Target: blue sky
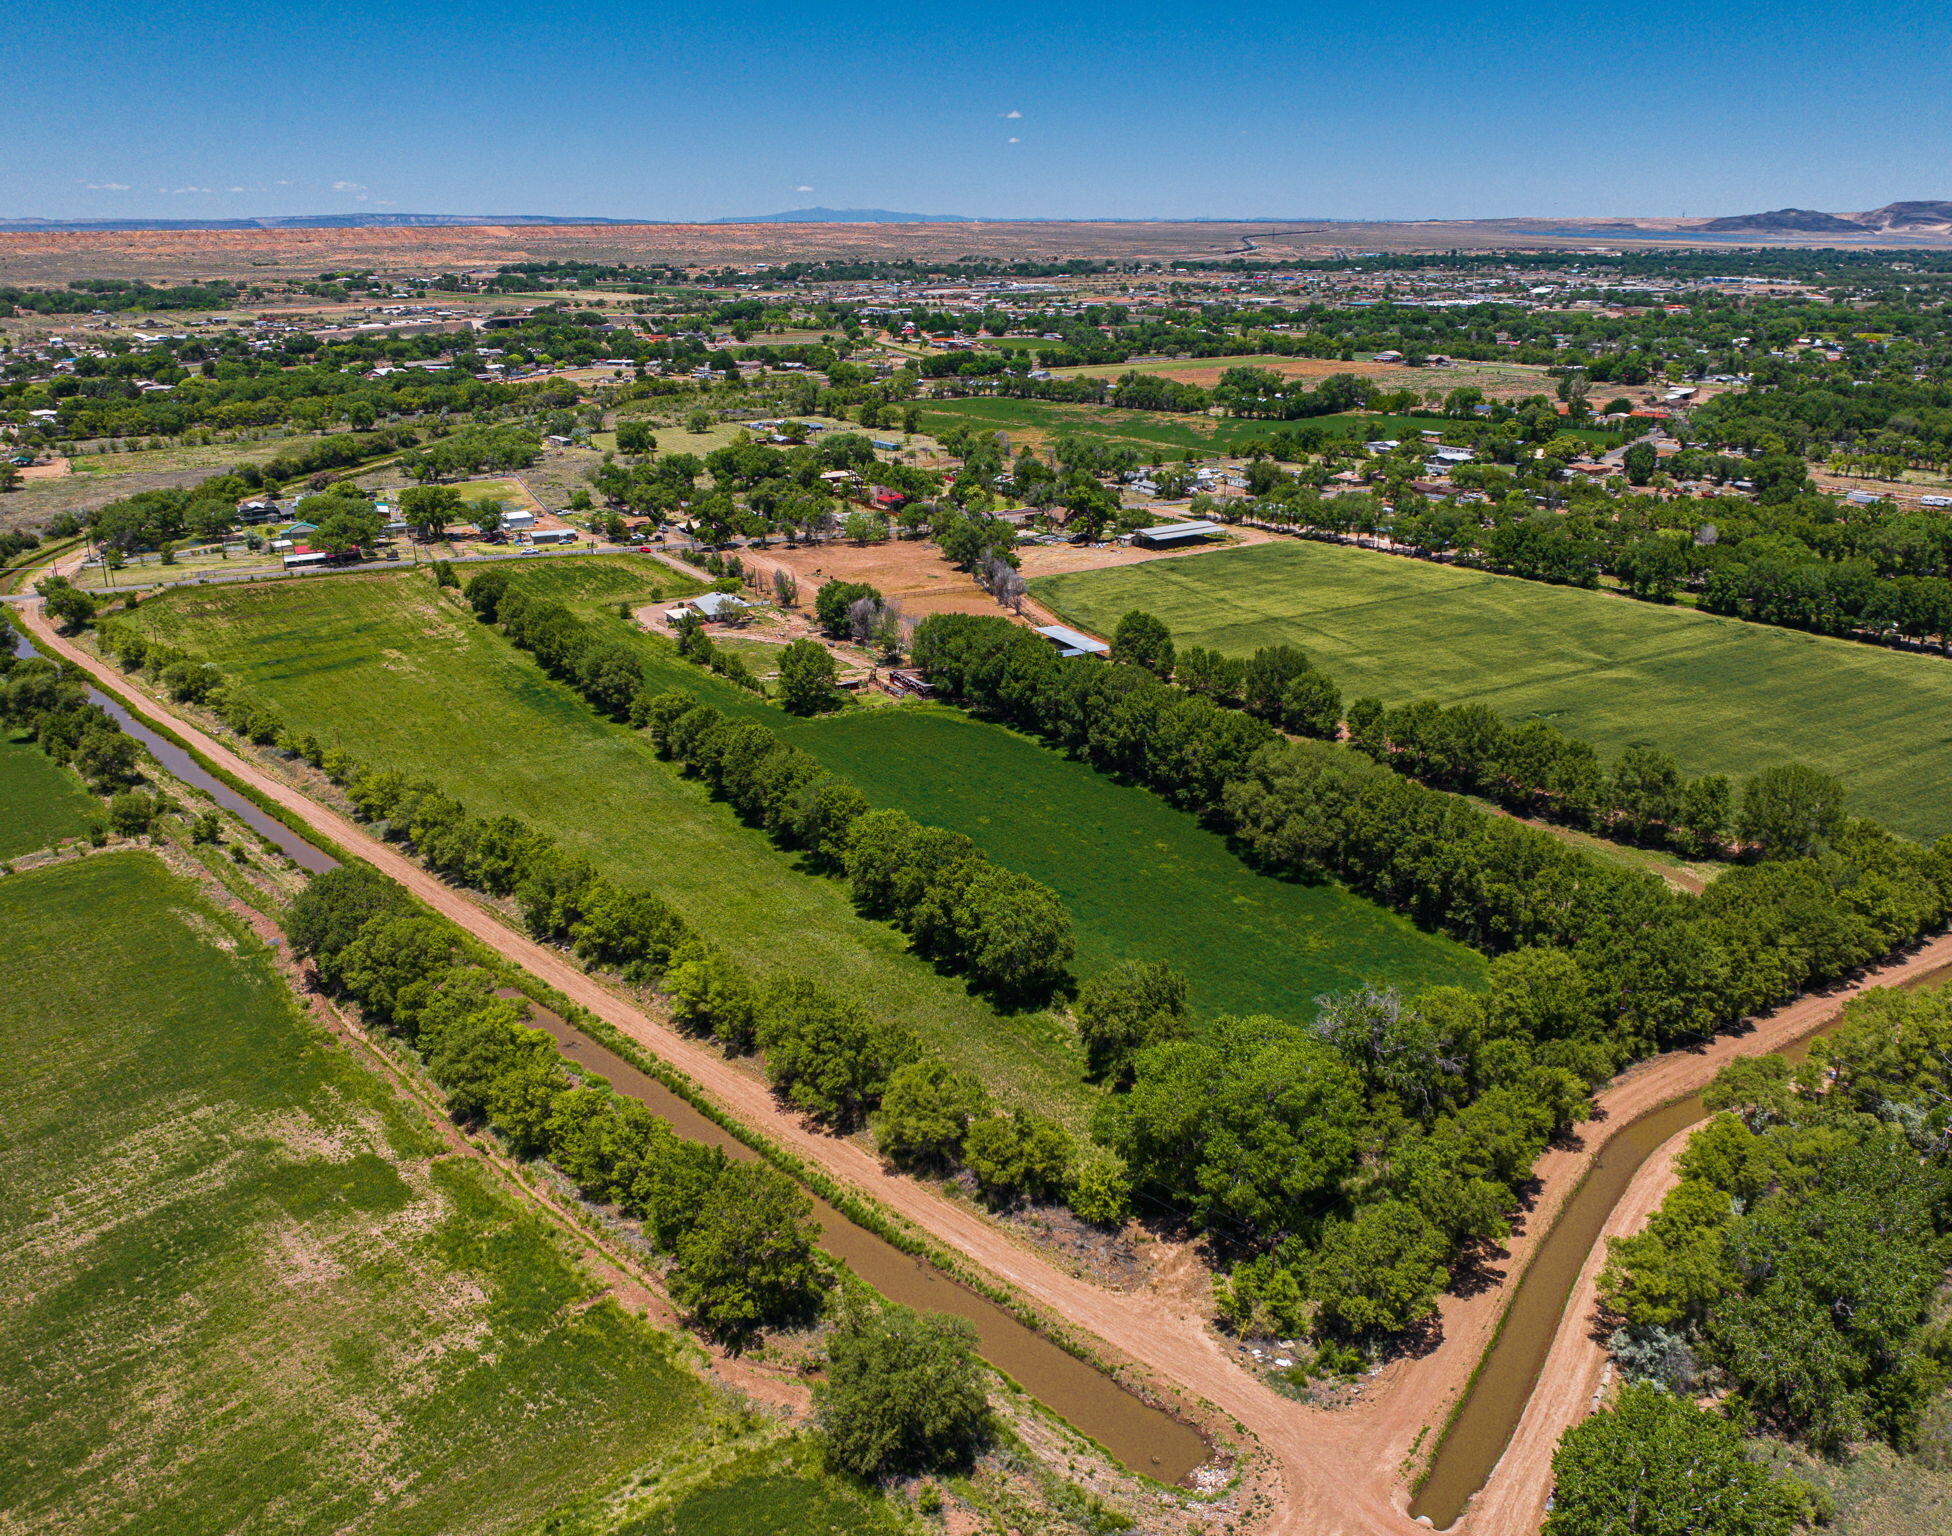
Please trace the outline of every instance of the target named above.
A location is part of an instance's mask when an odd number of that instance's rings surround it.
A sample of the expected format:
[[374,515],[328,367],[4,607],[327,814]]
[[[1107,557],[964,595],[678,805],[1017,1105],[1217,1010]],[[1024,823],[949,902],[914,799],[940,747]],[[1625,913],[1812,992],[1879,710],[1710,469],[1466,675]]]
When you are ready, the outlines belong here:
[[1849,211],[1900,198],[1952,197],[1952,5],[1844,0],[1825,8],[1684,0],[1662,7],[1390,4],[820,4],[461,3],[251,0],[47,0],[10,11],[0,50],[0,217],[210,217],[344,211],[537,213],[685,219],[823,205],[1032,217],[1314,216],[1391,218],[1734,213],[1788,205]]

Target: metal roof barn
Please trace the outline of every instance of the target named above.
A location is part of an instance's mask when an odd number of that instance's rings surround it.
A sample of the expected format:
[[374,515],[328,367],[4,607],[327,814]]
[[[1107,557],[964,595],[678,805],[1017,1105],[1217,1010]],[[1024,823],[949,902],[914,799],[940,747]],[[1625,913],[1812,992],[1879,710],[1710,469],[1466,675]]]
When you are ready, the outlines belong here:
[[1035,631],[1056,646],[1061,656],[1072,657],[1083,655],[1105,655],[1109,653],[1109,646],[1086,635],[1062,625],[1037,626]]
[[1185,522],[1166,524],[1139,530],[1133,536],[1134,542],[1153,547],[1186,542],[1221,535],[1225,532],[1223,525],[1207,520],[1194,520]]

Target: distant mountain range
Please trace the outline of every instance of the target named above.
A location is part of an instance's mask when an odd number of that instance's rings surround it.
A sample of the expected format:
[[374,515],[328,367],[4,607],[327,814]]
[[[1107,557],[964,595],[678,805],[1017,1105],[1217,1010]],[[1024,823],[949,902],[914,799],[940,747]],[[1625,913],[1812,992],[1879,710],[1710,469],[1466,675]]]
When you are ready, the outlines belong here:
[[929,214],[872,209],[835,209],[816,207],[762,215],[727,216],[708,221],[715,224],[770,223],[959,223],[982,221],[970,216],[955,214]]
[[373,213],[350,213],[256,217],[233,219],[113,219],[91,220],[0,219],[0,231],[99,231],[246,230],[494,226],[642,225],[667,221],[576,216]]
[[1717,218],[1694,227],[1710,233],[1853,233],[1952,234],[1952,201],[1905,201],[1892,203],[1868,212],[1837,214],[1787,207],[1763,213]]
[[[385,213],[350,213],[219,219],[132,219],[64,220],[26,218],[0,219],[0,231],[130,232],[188,230],[372,229],[483,226],[642,226],[684,221],[523,214],[497,215]],[[850,210],[813,208],[762,215],[729,216],[707,221],[716,224],[761,223],[950,223],[979,222],[965,215],[928,214],[872,209]]]
[[[1702,220],[1617,218],[1546,233],[1613,235],[1652,239],[1663,236],[1876,235],[1952,238],[1952,201],[1900,201],[1862,213],[1837,213],[1795,208]],[[0,218],[0,232],[264,231],[322,229],[446,228],[476,226],[654,226],[695,221],[517,214],[473,214],[358,212],[221,219],[78,219]],[[701,222],[717,225],[762,224],[954,224],[994,222],[959,214],[812,207],[767,214],[725,216]],[[1261,218],[1101,219],[1092,223],[1272,224],[1301,222],[1321,226],[1373,222],[1315,218],[1305,220]],[[1521,218],[1435,222],[1519,227],[1540,222]],[[1059,219],[999,221],[1058,224],[1073,222]]]

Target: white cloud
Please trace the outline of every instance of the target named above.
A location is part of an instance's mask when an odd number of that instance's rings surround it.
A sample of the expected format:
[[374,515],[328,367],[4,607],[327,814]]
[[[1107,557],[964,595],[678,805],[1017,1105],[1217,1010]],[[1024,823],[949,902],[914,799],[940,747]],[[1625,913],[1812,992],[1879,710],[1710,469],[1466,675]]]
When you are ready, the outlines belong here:
[[795,192],[807,193],[816,190],[810,185],[799,185],[794,188]]
[[1012,136],[1006,141],[1011,144],[1016,144],[1021,142],[1020,137]]
[[186,185],[167,189],[157,189],[162,192],[166,190],[169,195],[208,195],[213,189],[206,187],[190,186]]
[[118,182],[84,182],[80,184],[87,190],[119,192],[131,190],[131,185]]
[[1004,119],[1020,119],[1023,114],[1018,110],[1013,109],[1001,115]]
[[331,185],[332,190],[344,192],[362,192],[366,190],[362,184],[349,180],[336,180]]

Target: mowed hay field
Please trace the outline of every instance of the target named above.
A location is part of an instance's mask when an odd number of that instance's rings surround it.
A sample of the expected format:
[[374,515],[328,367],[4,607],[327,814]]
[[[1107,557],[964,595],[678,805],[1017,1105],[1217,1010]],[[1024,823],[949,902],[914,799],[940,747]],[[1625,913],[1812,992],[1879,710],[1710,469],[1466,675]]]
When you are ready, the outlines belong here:
[[100,814],[102,807],[67,770],[53,761],[32,740],[18,739],[0,729],[0,859],[15,857],[85,833],[88,821]]
[[443,1533],[520,1531],[638,1471],[674,1468],[695,1455],[712,1419],[708,1389],[681,1364],[677,1343],[605,1299],[541,1221],[441,1139],[301,1013],[260,943],[147,853],[115,853],[0,879],[0,968],[8,1066],[0,1086],[0,1283],[8,1299],[0,1364],[0,1436],[7,1465],[2,1526],[39,1535],[132,1530],[163,1536],[233,1531]]
[[[641,735],[602,717],[420,572],[175,592],[146,604],[134,616],[151,632],[198,651],[278,709],[288,726],[344,748],[369,767],[403,770],[438,782],[482,815],[518,815],[619,879],[649,887],[760,975],[788,972],[812,977],[914,1027],[948,1058],[979,1073],[1007,1099],[1080,1120],[1091,1102],[1073,1032],[1044,1013],[1005,1017],[915,956],[896,928],[858,915],[841,882],[809,872],[652,751]],[[641,602],[666,585],[656,564],[618,559],[535,562],[524,574],[588,614],[614,602],[619,573],[647,572],[632,597]],[[714,681],[672,656],[669,665],[705,682]],[[612,613],[606,619],[621,634],[641,634]]]
[[1299,644],[1338,681],[1346,698],[1370,693],[1393,704],[1428,697],[1446,704],[1485,702],[1511,721],[1540,717],[1612,754],[1635,742],[1669,749],[1687,771],[1741,774],[1796,759],[1844,779],[1850,808],[1921,840],[1952,831],[1952,662],[1576,589],[1557,587],[1336,545],[1286,541],[1033,581],[1033,595],[1080,627],[1105,635],[1134,607],[1155,613],[1182,645],[1204,644],[1239,656],[1282,641]]

